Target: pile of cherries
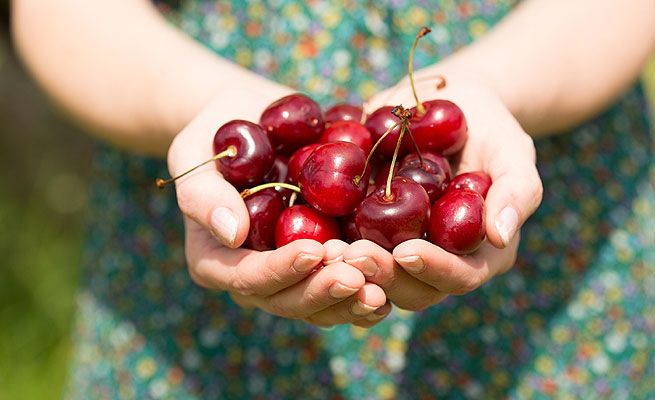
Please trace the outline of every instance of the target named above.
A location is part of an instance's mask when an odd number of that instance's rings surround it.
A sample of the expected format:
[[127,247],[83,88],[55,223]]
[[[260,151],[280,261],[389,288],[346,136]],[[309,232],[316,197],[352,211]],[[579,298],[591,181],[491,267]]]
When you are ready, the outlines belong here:
[[[233,120],[220,127],[213,138],[214,161],[225,179],[241,191],[250,216],[250,230],[244,246],[259,251],[274,249],[299,239],[313,239],[323,243],[333,238],[351,242],[361,239],[371,240],[388,250],[407,240],[423,238],[455,254],[469,254],[475,251],[484,239],[484,199],[491,184],[491,178],[484,172],[469,172],[453,177],[448,157],[455,158],[467,141],[467,123],[462,110],[452,102],[440,99],[420,102],[415,92],[412,74],[412,56],[418,40],[430,30],[422,27],[410,52],[409,75],[417,106],[413,108],[383,107],[366,116],[361,107],[340,103],[323,112],[317,103],[303,94],[292,94],[270,104],[262,113],[258,124],[243,120]],[[167,180],[157,179],[157,186],[162,187],[185,174]]]

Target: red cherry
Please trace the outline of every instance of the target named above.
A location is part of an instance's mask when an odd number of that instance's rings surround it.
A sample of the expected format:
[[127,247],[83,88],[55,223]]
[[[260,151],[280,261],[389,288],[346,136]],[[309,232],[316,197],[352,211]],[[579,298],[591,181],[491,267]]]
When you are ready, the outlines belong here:
[[402,177],[395,177],[391,183],[391,198],[386,198],[385,193],[385,187],[380,187],[363,201],[355,212],[355,220],[356,226],[362,238],[370,240],[374,242],[388,250],[407,240],[421,238],[427,229],[430,207],[428,195],[420,185]]
[[[365,171],[366,156],[362,150],[354,144],[345,142],[323,144],[316,148],[306,161],[301,171],[298,185],[305,200],[316,209],[330,216],[342,216],[352,213],[365,196],[367,191],[369,172],[367,167]],[[363,172],[364,176],[359,177]]]
[[276,224],[275,231],[276,244],[278,248],[283,246],[293,241],[301,239],[312,239],[317,241],[323,243],[331,239],[338,239],[340,235],[339,228],[335,220],[305,205],[295,205],[283,211]]
[[278,155],[275,159],[272,167],[266,175],[263,182],[285,182],[287,178],[288,174],[288,160],[286,157]]
[[[443,156],[437,153],[429,151],[421,151],[421,155],[424,160],[429,160],[437,164],[440,168],[440,169],[446,173],[447,179],[450,182],[452,175],[450,164],[448,160]],[[413,166],[420,166],[420,159],[416,153],[410,153],[403,159],[400,165],[401,169],[406,167]]]
[[413,115],[410,121],[413,136],[418,146],[421,150],[431,150],[446,155],[454,154],[462,149],[468,136],[468,131],[466,119],[461,109],[455,104],[447,100],[438,99],[424,102],[422,104],[425,109],[425,114],[419,115],[416,107],[410,109]]
[[397,176],[403,176],[422,186],[426,191],[429,197],[431,204],[443,195],[448,186],[448,173],[443,170],[441,166],[428,159],[424,159],[424,163],[409,164],[399,170]]
[[[390,112],[395,108],[390,106],[386,106],[378,109],[368,116],[365,125],[370,132],[374,143],[381,138],[386,131],[399,122],[399,119]],[[382,141],[376,151],[379,156],[388,158],[392,157],[395,150],[396,144],[400,135],[400,125],[391,131],[389,135]],[[407,136],[403,140],[403,146],[401,146],[399,157],[405,153],[411,144],[408,140]]]
[[355,222],[355,214],[353,213],[341,218],[340,221],[340,225],[342,234],[346,242],[351,243],[356,241],[362,239],[362,238],[357,229]]
[[275,249],[276,244],[275,237],[275,227],[278,219],[286,207],[281,194],[274,189],[266,189],[247,196],[244,200],[250,219],[250,227],[248,235],[244,243],[244,246],[253,250],[262,251]]
[[[391,161],[389,161],[379,168],[375,176],[374,180],[374,184],[376,188],[382,187],[385,186],[388,178],[389,170],[391,166]],[[398,163],[396,163],[396,171],[397,171],[399,167]]]
[[480,171],[471,172],[460,174],[453,178],[448,187],[448,190],[458,190],[466,188],[474,191],[480,194],[485,199],[492,182],[492,180],[490,176],[484,172]]
[[320,144],[319,143],[315,143],[303,147],[299,149],[289,158],[288,165],[288,172],[287,181],[290,183],[297,184],[300,176],[300,173],[304,164],[307,159],[311,154]]
[[354,121],[358,122],[361,121],[363,112],[362,108],[360,106],[344,103],[333,105],[333,106],[326,110],[324,114],[326,124],[333,123],[339,121]]
[[320,140],[321,143],[327,143],[340,141],[353,143],[362,149],[367,154],[371,151],[372,145],[371,133],[369,131],[366,127],[358,122],[352,121],[338,121],[329,125],[325,130]]
[[219,169],[225,179],[236,187],[241,188],[254,185],[262,182],[264,176],[272,167],[275,157],[270,141],[265,132],[259,125],[243,120],[233,120],[220,127],[215,134],[213,142],[213,149],[215,154],[225,151],[230,146],[235,146],[237,155],[233,157],[224,157],[216,160]]
[[297,149],[303,146],[317,141],[320,137],[324,128],[323,116],[319,105],[312,99],[304,95],[297,93],[280,98],[265,109],[260,118],[260,124],[266,131],[275,147],[276,152],[286,155],[290,155]]
[[484,200],[481,195],[474,191],[467,189],[448,191],[432,206],[428,232],[429,240],[436,245],[452,253],[460,255],[473,253],[479,247],[485,236],[484,215]]

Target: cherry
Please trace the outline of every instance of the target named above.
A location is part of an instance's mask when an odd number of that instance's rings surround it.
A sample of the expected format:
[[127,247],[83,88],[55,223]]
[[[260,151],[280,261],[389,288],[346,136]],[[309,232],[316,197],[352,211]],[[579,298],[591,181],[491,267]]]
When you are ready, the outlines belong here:
[[448,190],[458,190],[466,188],[474,191],[480,194],[485,199],[492,182],[492,180],[490,176],[484,172],[480,171],[471,172],[460,174],[453,178],[448,187]]
[[244,201],[250,217],[250,228],[244,246],[253,250],[262,251],[275,249],[276,244],[275,237],[275,226],[278,219],[286,207],[282,194],[271,188],[260,191],[246,197]]
[[402,161],[400,165],[400,169],[411,166],[421,166],[421,157],[425,160],[431,161],[437,164],[440,168],[440,169],[446,173],[447,179],[449,181],[451,180],[452,174],[450,165],[447,159],[441,155],[437,153],[429,151],[421,151],[420,156],[415,153],[411,153],[406,156]]
[[275,156],[271,143],[266,133],[259,125],[243,120],[232,120],[220,127],[214,135],[213,144],[214,156],[208,160],[175,177],[165,180],[160,178],[156,180],[157,187],[161,188],[181,177],[212,161],[216,161],[217,166],[225,179],[236,187],[244,187],[259,183],[272,166]]
[[326,124],[333,123],[339,121],[354,121],[358,122],[362,120],[363,111],[361,107],[354,105],[346,103],[340,103],[334,105],[325,111],[324,115]]
[[429,197],[431,204],[443,195],[448,186],[449,171],[444,171],[442,167],[431,160],[425,159],[422,164],[420,162],[416,163],[412,163],[400,169],[397,175],[405,177],[421,185],[426,191]]
[[270,104],[263,112],[260,118],[260,124],[266,131],[275,147],[276,152],[286,155],[290,155],[297,149],[303,146],[317,141],[320,137],[324,128],[323,116],[319,105],[312,99],[304,95],[296,93],[284,97]]
[[387,196],[385,187],[378,188],[370,195],[364,199],[355,212],[355,223],[358,231],[363,239],[371,240],[388,250],[407,240],[421,238],[427,229],[429,219],[430,205],[428,195],[422,186],[404,177],[396,177],[391,181],[390,190],[390,196]]
[[346,142],[326,143],[317,147],[305,162],[300,174],[299,185],[303,198],[312,206],[318,210],[330,216],[341,216],[352,213],[365,196],[368,184],[369,169],[365,167],[366,163],[366,157],[363,151],[354,144]]
[[315,143],[303,147],[299,149],[289,158],[288,165],[288,170],[287,181],[291,183],[297,184],[299,179],[302,168],[307,159],[312,153],[321,143]]
[[464,188],[459,190],[448,191],[432,206],[428,232],[429,241],[454,254],[463,255],[472,253],[479,247],[485,236],[484,217],[484,200],[480,194],[472,190]]
[[355,121],[338,121],[329,125],[325,130],[320,140],[321,143],[325,143],[341,141],[353,143],[362,149],[366,153],[370,153],[372,146],[372,141],[371,134],[365,126]]
[[[374,184],[376,188],[382,187],[386,184],[389,172],[391,166],[391,162],[389,161],[379,168],[375,176],[374,180]],[[399,166],[397,162],[395,168],[396,168],[400,167]]]
[[[371,134],[373,141],[378,141],[384,133],[399,122],[399,119],[391,113],[394,107],[389,106],[385,106],[378,109],[368,116],[365,125],[367,127]],[[394,128],[380,144],[378,148],[378,154],[383,157],[389,158],[393,155],[400,132],[400,124],[395,128]],[[409,148],[410,144],[405,138],[403,142],[406,145],[400,150],[404,154],[406,151],[405,147]]]
[[275,228],[275,237],[277,248],[281,247],[293,241],[301,239],[312,239],[317,241],[323,243],[331,239],[338,239],[340,236],[339,227],[335,220],[305,205],[295,205],[284,210],[277,221]]
[[356,241],[362,239],[362,238],[357,229],[355,222],[355,214],[353,213],[341,218],[340,220],[340,224],[342,235],[347,243],[351,243]]
[[278,155],[275,159],[272,167],[266,175],[263,182],[286,182],[288,175],[288,160],[286,157]]

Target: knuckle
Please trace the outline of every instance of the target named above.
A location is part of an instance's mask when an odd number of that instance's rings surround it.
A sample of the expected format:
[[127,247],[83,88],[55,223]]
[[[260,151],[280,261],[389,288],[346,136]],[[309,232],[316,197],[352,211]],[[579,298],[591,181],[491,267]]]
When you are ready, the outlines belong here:
[[461,295],[472,292],[478,288],[483,284],[483,280],[480,274],[470,274],[470,275],[462,279],[459,286],[454,289],[453,294]]
[[274,297],[269,299],[268,306],[268,311],[272,314],[283,318],[290,319],[299,319],[302,317],[281,303],[276,297]]
[[305,302],[307,306],[313,309],[319,309],[325,306],[325,301],[321,296],[314,292],[310,291],[308,291],[305,295]]
[[242,295],[252,295],[253,293],[251,286],[247,280],[243,278],[243,276],[239,273],[239,269],[237,268],[234,274],[235,275],[230,284],[230,291],[238,293]]

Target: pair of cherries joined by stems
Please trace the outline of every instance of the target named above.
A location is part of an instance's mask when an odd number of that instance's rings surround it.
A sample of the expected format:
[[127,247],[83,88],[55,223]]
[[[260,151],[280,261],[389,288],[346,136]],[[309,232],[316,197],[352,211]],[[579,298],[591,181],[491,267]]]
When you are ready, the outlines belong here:
[[[414,41],[408,63],[409,76],[416,103],[415,108],[383,107],[366,116],[361,107],[348,104],[338,104],[323,112],[318,104],[303,94],[292,94],[275,101],[264,110],[258,124],[242,120],[233,120],[220,127],[214,136],[213,147],[215,156],[201,165],[214,161],[225,179],[240,190],[250,216],[250,229],[244,246],[261,251],[283,246],[295,240],[306,238],[322,242],[340,238],[350,242],[366,238],[389,250],[406,240],[424,238],[454,254],[470,254],[476,250],[484,238],[484,198],[491,184],[491,178],[483,172],[471,172],[452,177],[448,156],[455,156],[463,147],[467,138],[467,125],[463,112],[455,103],[440,99],[420,102],[416,93],[412,72],[412,58],[419,39],[431,31],[423,27]],[[196,167],[174,178],[156,181],[160,188],[192,171]]]

